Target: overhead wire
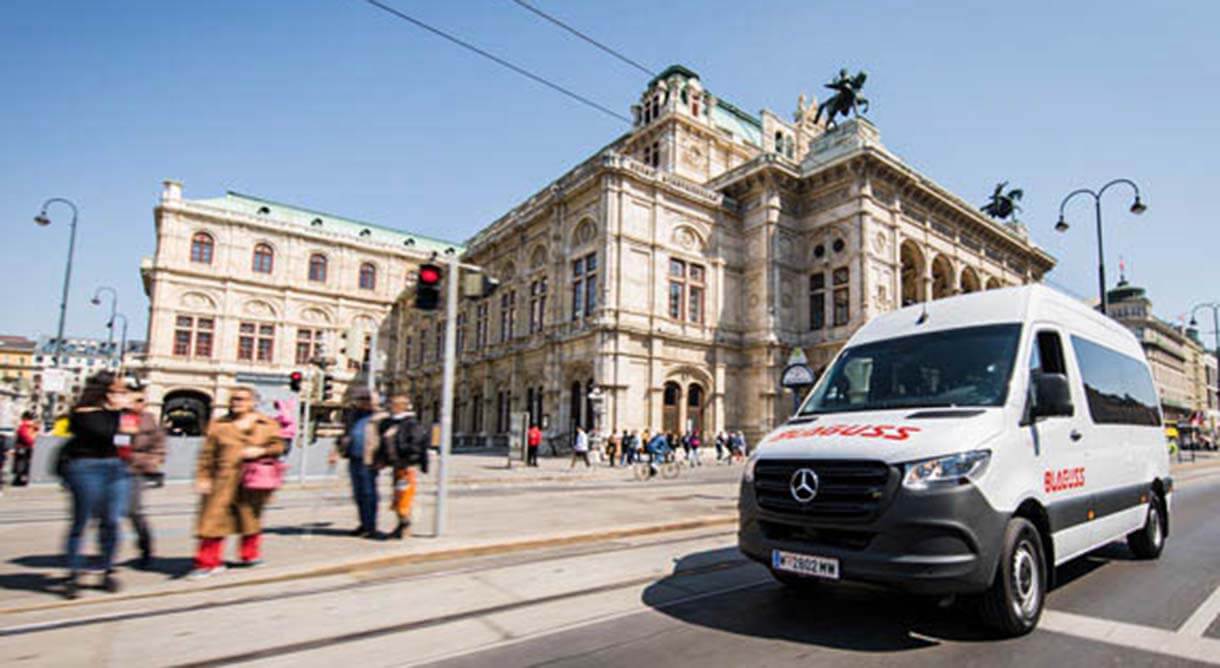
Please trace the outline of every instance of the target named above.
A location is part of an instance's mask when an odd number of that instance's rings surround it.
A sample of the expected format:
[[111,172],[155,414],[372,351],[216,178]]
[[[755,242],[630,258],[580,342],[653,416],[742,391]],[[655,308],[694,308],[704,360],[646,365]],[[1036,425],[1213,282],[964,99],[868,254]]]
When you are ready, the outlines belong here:
[[500,65],[536,82],[625,123],[634,123],[631,119],[569,89],[510,62],[458,37],[426,23],[378,0],[364,0],[369,4],[381,10],[495,62]]
[[535,7],[524,0],[513,0],[514,3],[559,27],[623,62],[641,71],[650,76],[656,76],[657,73],[616,50],[594,39],[586,34],[555,17]]

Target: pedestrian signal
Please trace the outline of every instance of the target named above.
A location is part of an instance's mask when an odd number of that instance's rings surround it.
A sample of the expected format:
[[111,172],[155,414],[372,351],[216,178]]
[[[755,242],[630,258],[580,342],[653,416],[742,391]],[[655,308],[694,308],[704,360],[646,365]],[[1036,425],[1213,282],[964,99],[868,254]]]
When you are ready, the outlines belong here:
[[333,386],[334,377],[328,373],[323,376],[322,387],[322,401],[324,402],[332,400],[334,387]]

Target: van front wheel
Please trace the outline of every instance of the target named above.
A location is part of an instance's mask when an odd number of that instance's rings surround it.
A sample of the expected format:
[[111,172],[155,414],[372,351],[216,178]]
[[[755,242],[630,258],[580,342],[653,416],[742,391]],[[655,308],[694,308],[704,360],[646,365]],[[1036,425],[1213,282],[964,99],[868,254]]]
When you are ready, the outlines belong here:
[[1025,518],[1017,517],[1010,521],[1005,531],[1003,549],[992,586],[982,595],[981,614],[986,625],[1007,637],[1021,636],[1032,631],[1037,624],[1043,608],[1047,580],[1046,563],[1041,538],[1035,526]]
[[1163,549],[1166,537],[1164,506],[1159,496],[1153,493],[1149,503],[1144,528],[1127,535],[1128,546],[1138,559],[1155,559],[1159,557]]

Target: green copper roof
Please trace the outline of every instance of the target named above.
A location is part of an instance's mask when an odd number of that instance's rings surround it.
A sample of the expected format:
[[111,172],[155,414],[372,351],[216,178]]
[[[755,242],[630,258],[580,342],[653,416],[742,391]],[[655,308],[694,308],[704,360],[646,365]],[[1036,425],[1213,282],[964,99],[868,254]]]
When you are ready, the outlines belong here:
[[426,252],[432,251],[443,252],[452,247],[460,253],[464,250],[461,244],[432,238],[370,223],[245,194],[228,191],[224,197],[213,198],[193,201],[205,205],[254,216],[266,216],[275,220],[381,244],[403,246]]
[[735,135],[758,147],[762,147],[761,128],[761,121],[724,100],[717,98],[711,116],[713,122],[716,126],[725,128]]

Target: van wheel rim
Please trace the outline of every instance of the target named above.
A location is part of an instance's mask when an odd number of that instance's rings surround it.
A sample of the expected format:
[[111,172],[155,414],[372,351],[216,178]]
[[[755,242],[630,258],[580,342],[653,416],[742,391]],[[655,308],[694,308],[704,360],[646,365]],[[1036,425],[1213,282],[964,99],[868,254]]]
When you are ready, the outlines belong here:
[[1148,527],[1152,543],[1154,547],[1159,548],[1163,540],[1163,533],[1161,528],[1160,515],[1155,504],[1151,504],[1148,519]]
[[1012,574],[1014,598],[1014,607],[1017,613],[1024,618],[1029,619],[1035,615],[1038,605],[1040,581],[1036,559],[1034,555],[1032,546],[1026,541],[1022,541],[1014,553],[1012,561]]

